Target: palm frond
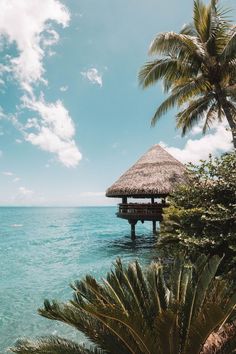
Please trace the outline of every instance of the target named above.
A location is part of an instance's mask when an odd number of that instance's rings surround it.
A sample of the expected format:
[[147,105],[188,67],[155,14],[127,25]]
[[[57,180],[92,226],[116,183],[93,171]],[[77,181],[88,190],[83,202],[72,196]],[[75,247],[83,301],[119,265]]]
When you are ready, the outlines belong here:
[[68,303],[62,304],[55,301],[45,301],[44,308],[39,311],[41,315],[50,319],[61,321],[76,328],[84,333],[91,343],[95,344],[95,348],[89,349],[69,341],[56,337],[42,338],[34,342],[25,340],[18,343],[12,350],[17,353],[24,354],[87,354],[91,353],[102,354],[150,354],[154,353],[163,354],[198,354],[211,332],[215,330],[228,319],[233,310],[236,303],[236,294],[231,286],[226,286],[226,282],[215,277],[216,271],[221,261],[218,256],[212,257],[201,256],[194,265],[189,262],[185,263],[184,259],[177,260],[172,264],[166,265],[154,262],[144,272],[136,261],[126,266],[118,259],[113,269],[102,283],[90,276],[86,276],[83,280],[75,282],[73,286],[75,293],[74,300]]
[[222,259],[217,256],[213,256],[208,260],[206,262],[204,266],[205,267],[200,268],[200,272],[198,272],[198,279],[197,283],[195,287],[193,310],[193,316],[197,316],[197,315],[201,309],[207,295],[208,288],[211,286],[212,281],[213,281],[216,274],[218,268],[222,260]]
[[208,91],[209,87],[209,83],[205,79],[205,78],[201,76],[197,78],[192,80],[185,80],[176,82],[176,87],[172,89],[172,94],[164,101],[162,103],[157,109],[151,121],[151,125],[154,126],[160,117],[166,113],[169,109],[174,108],[175,105],[180,106],[189,101],[191,98],[204,93]]
[[[90,339],[90,341],[96,345],[99,345],[103,350],[108,351],[117,346],[122,349],[125,354],[129,354],[129,352],[125,346],[123,346],[118,336],[114,335],[113,329],[103,325],[102,321],[99,321],[97,317],[93,316],[83,309],[82,306],[84,303],[83,296],[80,297],[76,292],[75,299],[71,303],[61,304],[55,301],[50,302],[46,300],[44,303],[44,308],[38,310],[40,315],[49,319],[54,320],[60,321],[69,325],[84,333],[86,337]],[[96,304],[96,301],[91,293],[91,297]]]
[[187,108],[177,114],[177,128],[181,128],[182,130],[182,134],[183,136],[195,125],[202,119],[207,112],[211,105],[214,101],[214,94],[210,93],[205,96],[199,98],[190,102]]
[[98,348],[88,349],[69,340],[54,336],[49,337],[42,337],[34,341],[28,340],[27,339],[23,340],[24,339],[17,341],[14,348],[10,348],[14,353],[27,354],[103,354],[104,352]]
[[206,118],[203,127],[203,133],[204,135],[209,128],[210,130],[211,125],[213,124],[217,117],[220,120],[218,121],[222,121],[223,112],[221,107],[220,107],[218,103],[216,103],[211,106],[206,115]]
[[196,38],[197,34],[196,30],[193,24],[191,23],[189,24],[185,24],[181,30],[180,33],[181,34],[192,36],[195,36]]
[[236,123],[236,106],[235,102],[234,102],[227,100],[227,105],[229,108],[230,112],[232,116],[233,122]]
[[204,49],[202,45],[198,41],[196,37],[191,36],[183,34],[179,34],[174,32],[164,32],[166,33],[161,33],[155,37],[150,46],[149,51],[149,55],[157,55],[155,54],[163,55],[167,55],[165,56],[171,55],[178,56],[178,53],[183,52],[189,56],[194,56],[201,59],[204,54]]
[[176,59],[160,59],[162,60],[157,60],[146,63],[141,69],[139,73],[139,81],[140,85],[144,88],[148,87],[157,83],[157,81],[167,76],[168,78],[173,77],[174,80],[178,74],[179,77],[185,70],[186,72],[188,68],[181,65],[179,61]]
[[[165,75],[167,66],[168,64],[166,66],[166,60],[164,60],[164,64],[162,60],[156,60],[154,61],[148,62],[143,65],[139,72],[138,76],[139,84],[144,88],[154,84]],[[161,68],[161,64],[165,65],[162,65],[162,70],[160,70]]]
[[220,56],[220,60],[224,62],[227,60],[228,62],[233,59],[236,59],[236,28],[234,25],[228,32],[228,35],[226,39],[226,43],[224,47]]
[[197,31],[199,38],[201,39],[202,43],[206,42],[209,38],[210,34],[211,20],[211,7],[210,5],[206,6],[203,2],[199,0],[195,0],[194,3],[194,8],[193,15],[194,25]]
[[152,305],[153,309],[155,308],[157,312],[157,314],[161,313],[167,309],[168,308],[169,298],[169,291],[164,280],[163,271],[163,267],[161,264],[153,262],[147,271],[147,275],[146,275],[150,293],[152,300],[153,304]]
[[236,102],[236,89],[235,85],[231,86],[230,86],[225,89],[225,93],[228,101],[229,101],[235,104]]

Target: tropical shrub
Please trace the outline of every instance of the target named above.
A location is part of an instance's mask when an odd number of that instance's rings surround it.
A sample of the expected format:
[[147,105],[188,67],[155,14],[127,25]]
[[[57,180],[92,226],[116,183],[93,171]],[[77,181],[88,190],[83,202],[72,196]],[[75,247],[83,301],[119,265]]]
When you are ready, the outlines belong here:
[[[51,320],[57,320],[74,327],[85,334],[92,344],[92,348],[88,349],[68,340],[57,337],[42,338],[35,341],[24,340],[20,341],[11,350],[16,353],[26,354],[30,353],[39,354],[87,354],[91,353],[122,354],[201,354],[209,353],[209,349],[214,347],[216,335],[221,339],[224,327],[230,323],[236,301],[236,294],[230,282],[215,276],[221,260],[217,255],[209,259],[203,255],[193,264],[178,260],[173,264],[151,263],[144,272],[137,262],[124,266],[120,260],[116,261],[114,268],[100,284],[94,278],[88,275],[83,280],[73,283],[74,299],[67,303],[50,302],[46,300],[43,308],[39,310],[39,314]],[[227,354],[233,353],[236,348],[236,344],[230,333],[234,330],[230,329],[228,336],[227,344],[230,349]],[[218,351],[226,345],[224,340],[218,340]],[[226,353],[224,350],[216,353]]]
[[173,248],[181,249],[192,255],[199,253],[225,255],[223,265],[225,271],[235,265],[236,259],[236,153],[231,153],[215,158],[210,157],[208,161],[202,161],[200,165],[194,165],[190,164],[188,167],[189,175],[189,181],[186,185],[178,187],[169,199],[169,207],[165,210],[163,223],[161,227],[160,244],[165,246],[169,245]]

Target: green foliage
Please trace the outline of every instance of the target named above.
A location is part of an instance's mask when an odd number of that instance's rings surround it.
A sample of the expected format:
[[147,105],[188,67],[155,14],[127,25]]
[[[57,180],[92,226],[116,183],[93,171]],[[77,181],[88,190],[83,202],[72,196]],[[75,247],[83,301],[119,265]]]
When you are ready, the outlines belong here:
[[[194,264],[178,259],[172,264],[152,263],[144,272],[137,262],[124,266],[121,261],[117,260],[113,269],[100,284],[90,276],[73,284],[74,294],[74,299],[67,303],[50,302],[46,300],[43,308],[38,311],[43,316],[52,320],[57,320],[72,326],[84,333],[94,346],[92,350],[87,349],[67,340],[56,337],[42,338],[35,342],[25,340],[18,342],[12,351],[22,354],[57,354],[61,353],[76,354],[100,353],[113,354],[205,354],[203,345],[209,349],[208,338],[212,332],[218,333],[219,327],[231,317],[236,303],[236,294],[232,287],[230,282],[215,276],[222,258],[216,256],[209,258],[203,255]],[[236,344],[231,340],[230,344],[233,352],[236,348]],[[221,344],[226,346],[226,340]]]
[[204,118],[203,134],[210,127],[215,120],[221,121],[223,114],[227,118],[233,137],[233,142],[236,149],[236,122],[235,118],[236,110],[236,32],[236,28],[227,17],[227,11],[221,8],[215,0],[208,5],[199,0],[194,0],[193,23],[184,27],[180,33],[168,32],[161,33],[156,36],[150,46],[149,55],[158,57],[144,64],[140,71],[139,78],[140,85],[144,88],[156,84],[159,80],[163,81],[164,89],[169,96],[157,109],[152,119],[152,125],[156,124],[160,117],[176,105],[180,110],[176,117],[176,126],[182,130],[183,135],[190,130],[196,124]]
[[236,155],[233,153],[217,158],[210,157],[209,161],[202,161],[199,166],[189,165],[189,183],[176,189],[170,199],[170,206],[165,210],[164,219],[161,230],[160,244],[165,246],[168,245],[180,247],[189,254],[199,253],[225,255],[225,259],[222,267],[227,271],[235,265],[236,259]]
[[34,354],[102,354],[103,352],[98,349],[88,349],[69,340],[54,336],[49,337],[42,337],[37,340],[33,341],[25,339],[26,340],[21,340],[17,341],[15,348],[10,349],[16,353],[27,354],[29,353]]

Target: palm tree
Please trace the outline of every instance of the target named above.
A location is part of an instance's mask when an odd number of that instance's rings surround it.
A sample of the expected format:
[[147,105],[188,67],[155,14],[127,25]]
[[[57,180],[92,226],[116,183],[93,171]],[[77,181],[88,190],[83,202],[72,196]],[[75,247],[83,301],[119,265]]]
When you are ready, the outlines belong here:
[[221,354],[230,354],[236,349],[235,328],[228,324],[236,302],[236,294],[230,284],[224,280],[215,276],[221,260],[217,255],[209,259],[205,256],[201,256],[194,265],[178,260],[173,264],[163,266],[161,263],[153,263],[143,272],[138,262],[125,266],[118,259],[113,270],[107,275],[102,284],[90,276],[86,276],[84,280],[75,282],[73,286],[74,292],[74,300],[63,304],[53,301],[45,301],[44,308],[39,310],[40,314],[47,318],[60,321],[72,326],[84,333],[94,346],[89,349],[67,340],[58,337],[40,338],[35,342],[26,340],[20,341],[11,350],[16,353],[25,354],[87,354],[91,353],[122,354],[206,354],[213,347],[218,334],[218,339],[222,337],[222,330],[227,327],[228,336],[224,335],[222,341],[218,340],[223,350],[216,353]]
[[176,106],[182,109],[176,116],[176,122],[177,128],[181,128],[183,135],[202,119],[204,120],[203,133],[208,129],[215,120],[221,121],[225,116],[232,132],[234,148],[236,148],[236,37],[236,27],[226,17],[227,11],[218,7],[218,0],[212,0],[209,5],[203,4],[201,0],[194,0],[193,23],[185,26],[180,33],[168,32],[158,34],[150,45],[149,54],[158,57],[143,66],[139,73],[139,81],[142,87],[146,88],[163,79],[164,91],[170,95],[157,109],[152,119],[152,125],[155,125],[158,119],[170,109]]

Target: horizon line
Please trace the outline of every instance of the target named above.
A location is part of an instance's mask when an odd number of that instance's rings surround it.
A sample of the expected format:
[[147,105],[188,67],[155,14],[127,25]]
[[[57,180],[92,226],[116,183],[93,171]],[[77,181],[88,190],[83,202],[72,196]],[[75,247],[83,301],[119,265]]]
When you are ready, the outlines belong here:
[[117,205],[58,205],[60,206],[56,205],[0,205],[0,208],[5,208],[9,207],[16,208],[78,208],[99,207],[114,207]]

